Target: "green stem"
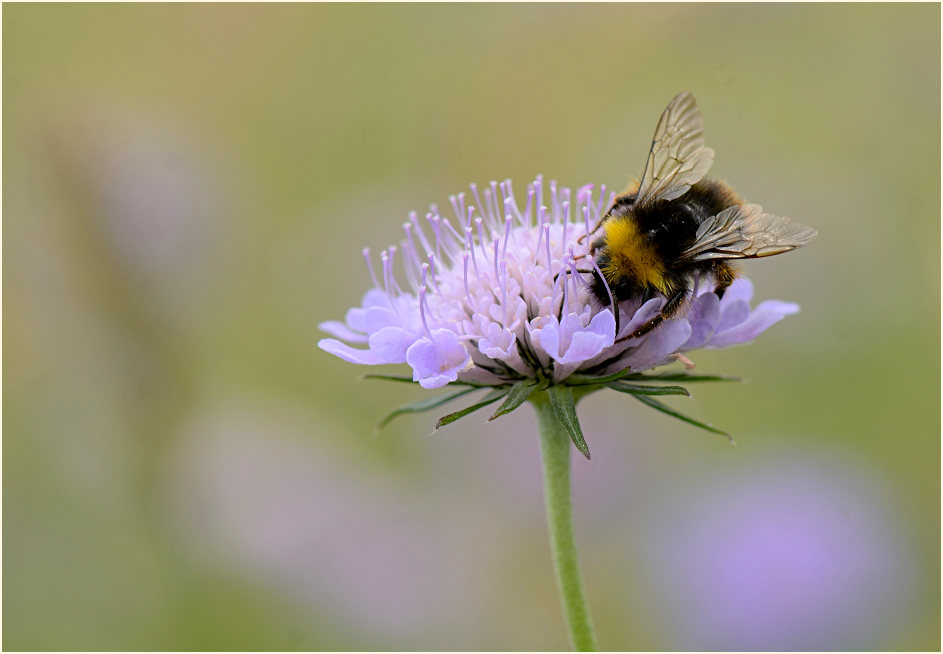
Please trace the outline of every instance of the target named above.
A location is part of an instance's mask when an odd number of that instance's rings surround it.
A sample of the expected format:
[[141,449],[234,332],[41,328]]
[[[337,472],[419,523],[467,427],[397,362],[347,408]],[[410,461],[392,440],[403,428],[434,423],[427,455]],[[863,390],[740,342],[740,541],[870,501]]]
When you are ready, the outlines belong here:
[[572,522],[570,490],[570,451],[572,447],[568,434],[555,417],[545,392],[533,394],[531,400],[537,413],[542,455],[546,507],[552,556],[554,561],[558,585],[572,648],[577,651],[593,651],[597,649],[595,634],[589,613],[581,578]]

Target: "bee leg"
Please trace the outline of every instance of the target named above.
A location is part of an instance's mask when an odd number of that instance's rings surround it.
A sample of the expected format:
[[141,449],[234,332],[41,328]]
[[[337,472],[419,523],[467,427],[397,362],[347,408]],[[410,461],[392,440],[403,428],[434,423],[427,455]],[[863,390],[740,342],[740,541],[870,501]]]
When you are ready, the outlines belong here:
[[615,343],[619,343],[645,335],[660,325],[667,319],[673,316],[683,305],[689,290],[685,288],[680,290],[670,297],[662,309],[661,312],[639,327],[630,334],[615,341]]
[[[591,269],[586,270],[577,268],[575,272],[582,274],[593,274],[595,271]],[[555,283],[562,272],[563,271],[559,272],[554,276],[553,281]]]
[[618,335],[621,327],[620,324],[620,317],[621,309],[618,301],[613,297],[610,305],[610,309],[614,316],[615,322],[615,328],[614,335]]
[[726,290],[733,282],[736,276],[735,271],[731,266],[723,262],[719,262],[714,265],[712,272],[717,284],[713,292],[717,295],[718,299],[722,299]]

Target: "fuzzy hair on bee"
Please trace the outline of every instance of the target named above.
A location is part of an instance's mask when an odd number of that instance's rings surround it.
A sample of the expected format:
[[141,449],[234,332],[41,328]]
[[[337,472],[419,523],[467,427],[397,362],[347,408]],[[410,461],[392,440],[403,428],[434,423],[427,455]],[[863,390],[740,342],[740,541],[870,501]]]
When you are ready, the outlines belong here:
[[714,291],[720,298],[738,274],[731,260],[764,257],[789,251],[811,242],[817,234],[815,230],[783,217],[765,213],[759,205],[744,203],[726,183],[704,177],[714,160],[714,151],[704,145],[702,117],[692,95],[686,92],[677,95],[664,111],[657,125],[642,179],[616,198],[592,234],[600,233],[591,244],[590,253],[596,263],[589,289],[603,306],[630,300],[644,301],[660,295],[667,299],[660,313],[619,341],[635,338],[645,334],[682,310],[693,291],[695,280],[708,276],[715,285]]

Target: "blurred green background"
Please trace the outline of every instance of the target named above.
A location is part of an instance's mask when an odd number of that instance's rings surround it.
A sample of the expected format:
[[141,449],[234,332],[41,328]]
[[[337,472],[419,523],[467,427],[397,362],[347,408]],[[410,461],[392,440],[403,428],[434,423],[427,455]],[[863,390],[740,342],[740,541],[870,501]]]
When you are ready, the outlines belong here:
[[319,321],[342,317],[370,285],[359,251],[397,241],[404,217],[475,183],[511,177],[519,193],[538,172],[573,187],[592,181],[618,187],[640,172],[657,117],[674,93],[690,89],[702,108],[716,176],[731,181],[745,197],[821,231],[812,247],[746,266],[761,298],[796,300],[804,309],[746,347],[695,354],[698,370],[743,376],[748,384],[699,387],[681,408],[732,431],[738,447],[648,410],[627,397],[596,394],[579,407],[594,461],[574,461],[578,542],[601,646],[608,649],[940,649],[940,303],[940,6],[935,4],[525,5],[8,5],[3,6],[4,365],[3,624],[5,649],[560,649],[566,645],[546,540],[533,418],[528,408],[492,424],[473,416],[428,439],[434,416],[405,417],[377,437],[373,427],[390,408],[422,396],[421,390],[357,379],[362,371],[317,349]]

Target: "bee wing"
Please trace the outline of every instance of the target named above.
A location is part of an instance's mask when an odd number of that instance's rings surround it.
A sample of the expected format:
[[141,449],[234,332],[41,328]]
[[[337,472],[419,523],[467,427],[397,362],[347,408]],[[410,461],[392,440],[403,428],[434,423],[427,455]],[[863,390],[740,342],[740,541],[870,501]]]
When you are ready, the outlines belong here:
[[646,166],[637,195],[636,204],[648,204],[658,200],[672,200],[684,194],[707,173],[713,161],[714,151],[704,145],[702,118],[693,96],[686,91],[674,97],[663,113],[656,128]]
[[764,213],[758,204],[731,206],[701,223],[697,231],[694,244],[678,257],[682,261],[690,262],[716,259],[758,258],[785,252],[807,244],[815,238],[817,231],[784,217]]

